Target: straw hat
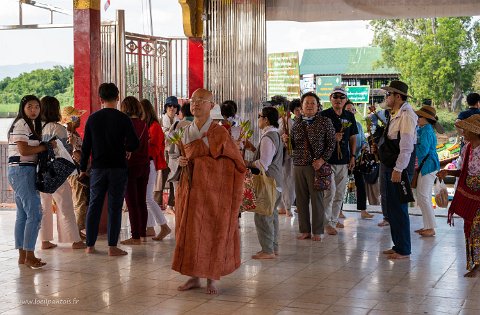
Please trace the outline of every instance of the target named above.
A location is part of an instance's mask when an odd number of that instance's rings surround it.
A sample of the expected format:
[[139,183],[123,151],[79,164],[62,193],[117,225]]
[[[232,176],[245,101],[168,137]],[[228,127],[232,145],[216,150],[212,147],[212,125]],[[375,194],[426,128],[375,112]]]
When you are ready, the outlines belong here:
[[455,122],[455,126],[463,130],[469,131],[478,135],[480,135],[480,114],[475,114],[466,119]]
[[67,106],[63,108],[61,112],[62,119],[62,123],[67,124],[65,123],[69,123],[75,120],[79,117],[86,113],[86,110],[80,110],[76,109],[72,106]]
[[418,110],[414,112],[420,117],[423,117],[430,120],[434,121],[436,123],[432,125],[438,133],[443,134],[445,131],[442,125],[438,122],[438,118],[436,114],[436,109],[433,107],[428,105],[424,105]]

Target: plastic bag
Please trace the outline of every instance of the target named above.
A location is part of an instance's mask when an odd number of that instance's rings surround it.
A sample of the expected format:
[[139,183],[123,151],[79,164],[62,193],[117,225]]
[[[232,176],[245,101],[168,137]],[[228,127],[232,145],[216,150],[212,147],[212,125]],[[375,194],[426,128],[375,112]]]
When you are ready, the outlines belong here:
[[435,203],[436,203],[438,207],[447,208],[448,206],[448,192],[447,187],[443,180],[439,180],[437,179],[434,186]]

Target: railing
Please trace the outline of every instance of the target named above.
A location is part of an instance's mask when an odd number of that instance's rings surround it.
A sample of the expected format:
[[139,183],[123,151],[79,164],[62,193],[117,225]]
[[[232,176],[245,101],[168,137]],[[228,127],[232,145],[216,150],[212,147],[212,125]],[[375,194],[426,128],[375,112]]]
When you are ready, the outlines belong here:
[[0,203],[14,203],[14,193],[8,182],[8,143],[4,142],[0,142]]

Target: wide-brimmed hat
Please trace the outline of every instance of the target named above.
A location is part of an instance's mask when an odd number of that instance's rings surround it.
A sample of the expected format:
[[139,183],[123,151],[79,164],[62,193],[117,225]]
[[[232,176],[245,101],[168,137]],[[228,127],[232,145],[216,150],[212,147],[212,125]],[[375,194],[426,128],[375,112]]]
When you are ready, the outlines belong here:
[[67,107],[63,107],[61,113],[62,119],[62,123],[64,123],[64,124],[72,122],[72,121],[76,119],[74,117],[78,118],[87,112],[86,110],[80,110],[76,109],[72,106],[65,106]]
[[455,126],[463,130],[465,130],[469,131],[478,135],[480,135],[480,114],[476,114],[471,116],[466,119],[455,122]]
[[418,110],[414,112],[420,117],[423,117],[427,119],[431,120],[435,122],[433,125],[437,132],[443,134],[445,131],[443,127],[439,122],[438,124],[438,117],[436,114],[436,109],[433,107],[428,105],[424,105]]
[[410,97],[410,95],[408,95],[408,85],[405,83],[401,81],[397,80],[394,80],[390,82],[389,86],[385,86],[380,88],[389,92],[393,92],[406,96]]

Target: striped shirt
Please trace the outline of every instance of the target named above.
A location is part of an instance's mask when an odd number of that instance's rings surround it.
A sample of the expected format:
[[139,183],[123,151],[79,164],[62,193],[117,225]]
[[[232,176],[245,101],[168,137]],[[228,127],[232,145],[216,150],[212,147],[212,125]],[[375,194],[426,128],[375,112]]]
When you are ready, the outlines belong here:
[[9,166],[22,166],[37,165],[37,154],[25,156],[22,156],[18,150],[17,142],[26,142],[30,146],[38,146],[40,143],[40,141],[35,139],[35,137],[30,128],[24,119],[19,119],[15,124],[13,129],[11,133],[9,134],[8,145]]

